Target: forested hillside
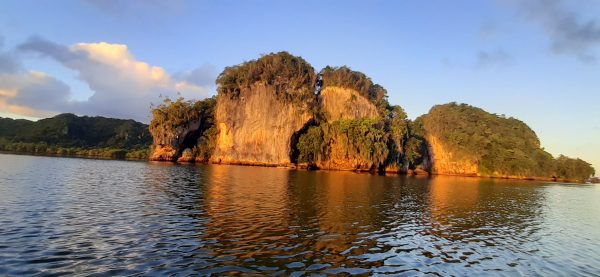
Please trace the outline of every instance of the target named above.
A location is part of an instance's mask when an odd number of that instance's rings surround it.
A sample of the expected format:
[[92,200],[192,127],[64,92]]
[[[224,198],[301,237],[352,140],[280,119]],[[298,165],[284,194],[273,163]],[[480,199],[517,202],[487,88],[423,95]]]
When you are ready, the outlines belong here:
[[0,118],[0,150],[5,151],[24,152],[31,153],[57,155],[86,156],[118,158],[146,158],[152,140],[147,125],[131,120],[127,120],[99,117],[78,116],[71,114],[60,114],[51,118],[42,119],[38,121],[32,121],[20,119]]
[[590,164],[579,159],[572,159],[561,155],[556,159],[542,148],[535,132],[524,123],[518,119],[491,114],[479,108],[464,104],[449,103],[449,104],[434,106],[429,113],[417,119],[417,123],[422,125],[422,130],[431,146],[434,159],[433,172],[443,174],[458,174],[457,169],[452,165],[472,164],[476,175],[503,177],[541,177],[584,181],[594,174],[594,170]]

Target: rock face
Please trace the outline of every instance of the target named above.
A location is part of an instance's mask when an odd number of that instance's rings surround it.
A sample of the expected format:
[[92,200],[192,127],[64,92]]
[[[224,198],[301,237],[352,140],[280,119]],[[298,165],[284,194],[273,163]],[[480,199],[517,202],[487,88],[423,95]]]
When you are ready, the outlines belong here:
[[173,147],[170,145],[154,145],[154,147],[151,154],[149,158],[149,160],[156,161],[175,161],[177,158],[177,150]]
[[155,134],[153,138],[154,149],[150,157],[150,160],[161,161],[175,161],[182,153],[185,149],[184,141],[194,133],[199,131],[201,124],[201,120],[198,120],[187,123],[186,125],[177,127],[174,132],[164,132],[160,134]]
[[431,173],[436,174],[448,175],[477,176],[479,172],[477,163],[475,160],[467,158],[460,158],[454,157],[453,153],[448,150],[434,135],[427,135],[427,142],[429,156],[422,166],[425,168],[431,167],[430,169]]
[[238,96],[221,95],[218,99],[215,115],[215,120],[218,130],[217,144],[210,162],[218,163],[256,165],[285,166],[291,164],[292,141],[295,135],[309,123],[313,118],[307,103],[298,103],[278,97],[274,88],[262,83],[256,83],[249,88],[242,88]]
[[325,87],[320,94],[320,105],[321,111],[329,122],[345,119],[378,118],[380,117],[376,107],[367,99],[366,99],[353,89],[338,87]]

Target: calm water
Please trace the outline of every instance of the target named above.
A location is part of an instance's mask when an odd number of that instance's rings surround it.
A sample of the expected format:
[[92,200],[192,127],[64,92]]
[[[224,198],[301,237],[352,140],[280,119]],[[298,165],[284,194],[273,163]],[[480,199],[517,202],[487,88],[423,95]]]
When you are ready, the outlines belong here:
[[90,274],[113,275],[147,274],[206,275],[281,275],[342,274],[410,276],[425,274],[432,275],[600,275],[600,186],[556,184],[451,177],[421,178],[359,174],[347,172],[311,172],[272,168],[172,164],[5,155],[0,155],[0,275]]

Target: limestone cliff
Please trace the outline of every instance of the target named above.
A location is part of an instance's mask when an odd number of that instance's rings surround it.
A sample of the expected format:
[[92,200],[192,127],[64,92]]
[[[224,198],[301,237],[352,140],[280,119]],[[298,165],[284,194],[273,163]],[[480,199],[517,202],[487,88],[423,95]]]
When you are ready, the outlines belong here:
[[428,135],[426,140],[429,154],[429,158],[433,163],[430,165],[425,164],[423,168],[431,167],[430,171],[434,174],[453,175],[458,175],[477,176],[479,172],[478,169],[477,161],[468,157],[463,157],[459,158],[451,151],[438,139],[432,135]]
[[313,118],[307,103],[290,101],[278,97],[275,88],[261,83],[256,83],[247,88],[242,88],[238,96],[220,95],[217,101],[215,116],[218,132],[217,144],[213,155],[210,160],[215,163],[241,164],[256,165],[291,165],[291,147],[294,137],[306,124],[310,122]]
[[231,67],[227,67],[217,79],[218,100],[215,112],[215,122],[218,132],[215,150],[209,161],[216,163],[220,163],[275,166],[282,165],[291,165],[293,148],[300,132],[312,121],[316,102],[315,88],[316,82],[316,74],[313,67],[300,57],[294,56],[286,52],[281,52],[265,55],[258,59],[250,61]]
[[323,88],[319,96],[321,111],[328,122],[331,122],[344,119],[378,118],[380,117],[379,113],[375,105],[361,95],[356,91],[352,89],[334,86]]

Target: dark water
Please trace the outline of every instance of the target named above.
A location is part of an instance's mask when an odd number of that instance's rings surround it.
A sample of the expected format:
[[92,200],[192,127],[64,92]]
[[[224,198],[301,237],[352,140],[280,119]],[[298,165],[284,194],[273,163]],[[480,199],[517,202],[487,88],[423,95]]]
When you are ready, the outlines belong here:
[[556,184],[465,178],[439,177],[430,179],[395,176],[377,176],[344,172],[311,172],[272,168],[229,166],[202,166],[7,155],[0,155],[0,275],[92,274],[111,275],[210,275],[279,275],[344,274],[410,276],[419,275],[539,275],[546,276],[600,275],[600,186]]

